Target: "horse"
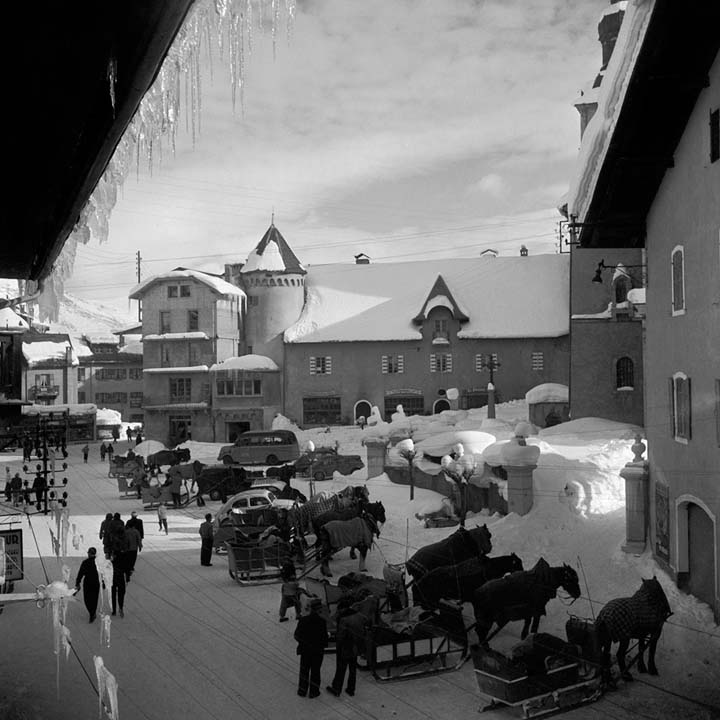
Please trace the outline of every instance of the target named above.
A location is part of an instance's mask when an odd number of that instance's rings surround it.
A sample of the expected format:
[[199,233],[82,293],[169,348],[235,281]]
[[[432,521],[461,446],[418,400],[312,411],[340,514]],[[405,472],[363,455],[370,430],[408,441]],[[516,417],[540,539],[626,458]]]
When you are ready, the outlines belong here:
[[[360,553],[358,572],[365,572],[365,559],[375,536],[379,537],[380,531],[378,523],[385,520],[384,510],[381,503],[378,509],[374,503],[366,505],[366,510],[359,516],[349,520],[334,520],[327,523],[319,530],[319,554],[321,561],[321,573],[328,577],[332,576],[329,567],[329,561],[333,553],[345,547],[355,547]],[[373,513],[378,512],[377,518]]]
[[[345,521],[358,517],[364,512],[370,512],[377,519],[379,523],[384,524],[386,520],[386,515],[384,505],[380,502],[370,503],[363,501],[359,502],[343,510],[329,511],[315,517],[312,522],[313,531],[319,543],[320,531],[325,524],[332,521]],[[355,546],[350,548],[350,559],[356,559]]]
[[514,553],[507,555],[494,557],[484,556],[472,558],[457,564],[434,569],[426,574],[413,584],[413,604],[436,608],[441,598],[448,598],[466,602],[473,602],[474,590],[490,580],[500,578],[508,573],[524,570],[522,560]]
[[149,455],[146,462],[149,469],[153,471],[164,465],[168,465],[173,466],[183,462],[189,462],[191,458],[190,450],[186,448],[180,448],[173,450],[164,449]]
[[[618,598],[609,601],[598,614],[595,625],[599,640],[603,659],[603,673],[606,681],[612,683],[610,672],[610,654],[612,643],[619,642],[616,656],[622,679],[630,682],[633,678],[626,665],[625,659],[630,639],[638,639],[638,672],[658,675],[655,659],[656,646],[665,622],[672,613],[666,596],[657,578],[651,579],[642,579],[642,584],[632,597]],[[646,668],[643,653],[648,646],[648,664]]]
[[563,587],[575,601],[581,594],[577,572],[567,564],[551,568],[544,559],[540,558],[532,570],[516,572],[499,579],[490,580],[475,590],[473,604],[478,640],[481,645],[487,645],[488,633],[493,625],[497,623],[497,628],[490,637],[494,635],[510,621],[524,620],[524,624],[520,639],[526,639],[529,629],[534,633],[537,632],[541,615],[545,615],[545,606],[548,601],[556,596],[558,588]]
[[343,510],[353,506],[360,499],[367,500],[369,496],[366,486],[348,486],[338,493],[324,491],[313,496],[305,503],[293,511],[292,519],[299,533],[303,536],[314,529],[312,525],[314,518],[326,512]]
[[468,529],[461,527],[443,540],[420,548],[406,563],[406,569],[416,582],[427,573],[436,568],[455,564],[471,558],[487,555],[492,549],[491,539],[492,535],[487,526],[483,525]]

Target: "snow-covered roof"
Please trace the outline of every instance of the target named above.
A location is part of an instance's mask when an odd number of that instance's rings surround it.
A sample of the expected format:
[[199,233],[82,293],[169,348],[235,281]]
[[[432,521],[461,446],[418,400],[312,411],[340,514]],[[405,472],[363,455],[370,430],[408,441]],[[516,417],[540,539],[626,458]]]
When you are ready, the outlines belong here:
[[78,358],[90,357],[93,356],[92,350],[85,340],[83,336],[79,336],[72,333],[70,336],[73,347],[73,351]]
[[117,346],[119,341],[115,335],[111,334],[89,334],[85,333],[84,338],[88,343],[93,344],[111,344]]
[[0,308],[0,329],[15,328],[29,328],[29,324],[10,307]]
[[555,403],[568,402],[569,398],[569,387],[563,384],[551,383],[543,383],[532,388],[526,393],[525,398],[528,405],[540,403]]
[[309,267],[306,279],[306,303],[298,321],[285,332],[285,341],[291,343],[391,340],[417,340],[421,338],[420,328],[412,321],[424,303],[440,274],[453,297],[469,319],[458,333],[458,338],[558,337],[569,332],[569,271],[568,254],[499,257],[491,256],[363,265],[336,264]]
[[208,365],[199,365],[197,366],[166,367],[144,368],[142,372],[149,374],[161,374],[184,373],[203,373],[208,372]]
[[260,271],[267,271],[304,274],[305,270],[281,234],[272,223],[259,243],[249,255],[247,261],[239,272],[243,274]]
[[118,352],[122,354],[133,354],[142,355],[143,351],[142,340],[133,340],[126,343],[118,349]]
[[628,291],[627,297],[630,302],[637,305],[640,304],[644,304],[646,301],[646,288],[635,288]]
[[154,334],[149,334],[143,337],[143,341],[161,341],[184,340],[191,340],[193,339],[206,340],[210,339],[206,332],[200,331],[193,331],[191,332],[174,333]]
[[56,361],[65,361],[67,349],[71,350],[71,365],[75,366],[79,365],[76,355],[72,352],[73,348],[71,342],[67,336],[63,339],[28,340],[26,335],[23,341],[23,354],[28,364],[31,368],[47,362]]
[[655,5],[655,0],[643,0],[628,4],[598,95],[598,108],[584,132],[574,178],[571,183],[568,198],[568,213],[582,221],[585,217],[593,197],[595,185],[611,142],[615,125],[627,91],[634,66],[642,45]]
[[210,367],[210,372],[231,370],[250,371],[279,371],[278,365],[270,358],[265,356],[254,354],[249,354],[242,356],[229,358]]
[[165,273],[154,276],[143,281],[132,289],[129,294],[130,299],[140,299],[149,287],[159,282],[174,280],[192,279],[205,285],[220,295],[225,295],[244,296],[245,294],[241,289],[233,285],[218,277],[198,271],[186,269],[176,269]]
[[93,414],[97,412],[97,408],[95,404],[89,403],[82,403],[80,404],[66,404],[44,405],[31,405],[22,407],[22,413],[30,415],[37,414],[48,414],[52,413],[57,415],[61,415],[67,411],[72,415]]

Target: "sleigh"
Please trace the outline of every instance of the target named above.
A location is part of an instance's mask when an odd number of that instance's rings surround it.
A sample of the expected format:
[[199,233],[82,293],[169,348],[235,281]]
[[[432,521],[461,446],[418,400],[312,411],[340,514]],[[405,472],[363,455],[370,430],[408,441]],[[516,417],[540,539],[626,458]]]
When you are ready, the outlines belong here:
[[[601,694],[601,680],[598,662],[590,661],[591,656],[596,659],[591,649],[580,644],[567,643],[558,638],[541,633],[534,637],[552,638],[554,650],[535,656],[511,657],[485,646],[475,645],[470,648],[475,675],[483,703],[478,710],[485,711],[504,706],[515,710],[524,718],[538,717],[597,700]],[[533,639],[532,634],[525,643],[532,645]]]
[[282,542],[266,545],[259,541],[242,542],[226,541],[226,546],[228,558],[228,571],[231,578],[241,585],[263,584],[279,582],[283,564],[292,560],[290,544]]
[[109,461],[108,476],[112,478],[132,479],[134,471],[143,469],[143,459],[140,457],[127,458],[122,456],[116,456]]
[[[381,621],[372,627],[367,638],[366,662],[377,681],[388,681],[419,677],[457,670],[463,665],[468,656],[467,630],[464,624],[461,604],[442,600],[439,607],[431,612],[423,611],[417,623],[409,624],[401,630],[393,620],[398,614],[393,616],[381,615]],[[409,608],[405,610],[418,610],[418,608]]]

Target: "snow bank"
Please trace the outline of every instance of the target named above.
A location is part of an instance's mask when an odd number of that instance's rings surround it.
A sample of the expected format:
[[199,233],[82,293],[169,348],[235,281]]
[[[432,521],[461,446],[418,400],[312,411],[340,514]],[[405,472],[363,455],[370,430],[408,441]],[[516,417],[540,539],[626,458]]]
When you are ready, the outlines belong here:
[[534,387],[527,392],[525,396],[525,401],[529,404],[556,402],[569,402],[569,387],[563,384],[551,383],[544,383]]
[[221,362],[213,365],[209,368],[211,372],[225,370],[258,371],[279,371],[278,365],[270,358],[265,356],[253,354],[248,354],[243,356],[228,358]]
[[570,439],[589,441],[605,438],[631,440],[637,435],[646,436],[643,428],[637,426],[594,417],[586,417],[542,429],[538,433],[541,438],[550,440],[562,437]]
[[97,408],[97,415],[96,424],[106,426],[121,425],[121,412],[108,408]]

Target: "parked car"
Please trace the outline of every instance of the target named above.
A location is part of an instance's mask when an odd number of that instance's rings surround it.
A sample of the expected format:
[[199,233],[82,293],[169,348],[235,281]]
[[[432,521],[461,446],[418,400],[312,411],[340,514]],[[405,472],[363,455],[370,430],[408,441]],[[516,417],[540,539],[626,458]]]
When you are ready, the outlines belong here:
[[296,474],[303,477],[312,477],[318,482],[332,477],[335,470],[343,475],[348,475],[364,467],[364,463],[359,455],[341,455],[333,448],[320,448],[310,452],[304,453],[295,463]]
[[283,463],[292,463],[300,457],[299,447],[297,438],[293,432],[285,430],[275,430],[271,431],[250,431],[240,434],[233,445],[222,446],[217,459],[225,464],[251,465],[255,464],[276,465]]
[[214,524],[216,528],[222,525],[224,521],[232,516],[243,516],[234,520],[234,525],[247,524],[252,525],[259,524],[257,515],[264,510],[292,509],[294,501],[278,499],[272,491],[266,487],[256,487],[251,489],[242,491],[229,498],[220,508],[215,517]]

